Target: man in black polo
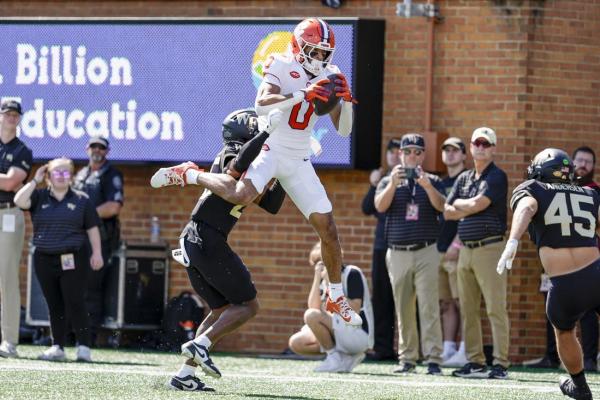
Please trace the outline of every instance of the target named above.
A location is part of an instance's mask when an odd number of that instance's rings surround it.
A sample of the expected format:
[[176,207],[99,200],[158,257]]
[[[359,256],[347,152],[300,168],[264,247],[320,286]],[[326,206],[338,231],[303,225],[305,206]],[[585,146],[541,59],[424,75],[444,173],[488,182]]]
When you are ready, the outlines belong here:
[[105,267],[98,271],[91,272],[88,280],[87,305],[90,316],[90,324],[93,334],[93,344],[96,331],[102,323],[104,318],[105,290],[107,278],[110,274],[114,264],[113,259],[114,253],[118,250],[120,242],[120,225],[118,217],[124,202],[123,181],[122,173],[106,160],[110,149],[108,140],[102,137],[91,137],[88,143],[87,152],[89,159],[89,164],[78,172],[75,177],[73,187],[88,194],[101,219],[100,231],[102,244],[102,254],[105,261]]
[[17,136],[17,127],[21,119],[22,111],[21,104],[16,101],[6,101],[0,105],[0,296],[1,310],[0,321],[2,341],[0,345],[0,357],[17,357],[16,349],[19,339],[20,307],[19,270],[20,260],[24,242],[24,232],[25,228],[23,212],[15,206],[13,199],[16,191],[22,187],[31,169],[32,161],[32,152]]
[[401,140],[401,163],[393,168],[390,174],[382,179],[378,185],[375,200],[375,206],[378,212],[386,212],[385,232],[388,247],[386,262],[392,286],[397,317],[399,334],[398,349],[400,365],[393,371],[400,373],[414,372],[419,355],[419,341],[416,318],[416,298],[418,302],[423,357],[428,365],[428,374],[441,375],[440,367],[442,348],[442,338],[439,311],[438,285],[440,256],[435,245],[440,229],[439,216],[444,206],[443,188],[439,177],[424,172],[421,167],[425,157],[425,143],[422,135],[411,133],[403,136]]
[[[445,220],[458,220],[458,235],[464,245],[460,252],[458,263],[458,286],[460,307],[463,320],[463,332],[468,362],[460,369],[453,372],[454,376],[462,377],[503,379],[507,377],[509,337],[509,324],[506,301],[507,276],[495,274],[495,268],[505,244],[504,234],[506,230],[508,181],[506,174],[493,163],[497,140],[495,132],[488,127],[480,127],[472,133],[470,148],[475,168],[460,175],[447,199],[444,214]],[[485,300],[487,314],[492,328],[494,361],[492,371],[487,371],[483,350],[480,315],[481,295]]]

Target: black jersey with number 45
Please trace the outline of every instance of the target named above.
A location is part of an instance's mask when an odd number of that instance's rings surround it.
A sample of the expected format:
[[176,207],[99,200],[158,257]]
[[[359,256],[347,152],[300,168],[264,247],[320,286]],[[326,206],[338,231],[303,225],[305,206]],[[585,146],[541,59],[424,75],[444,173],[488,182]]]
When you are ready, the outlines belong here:
[[511,203],[511,207],[514,211],[519,201],[527,196],[533,197],[538,202],[538,209],[533,219],[529,230],[533,235],[532,239],[538,247],[562,248],[585,247],[593,247],[597,246],[596,228],[600,198],[596,191],[587,188],[564,183],[546,183],[535,180],[529,180],[519,185],[513,192]]
[[[245,206],[231,203],[218,196],[207,189],[205,189],[198,201],[192,213],[192,220],[196,222],[203,222],[218,230],[227,236],[238,221],[241,216]],[[275,214],[279,211],[285,196],[285,192],[277,180],[274,185],[266,189],[258,205],[270,213]],[[211,167],[210,172],[215,173],[222,173],[226,164],[238,154],[242,146],[237,143],[227,143],[220,153],[216,157]]]

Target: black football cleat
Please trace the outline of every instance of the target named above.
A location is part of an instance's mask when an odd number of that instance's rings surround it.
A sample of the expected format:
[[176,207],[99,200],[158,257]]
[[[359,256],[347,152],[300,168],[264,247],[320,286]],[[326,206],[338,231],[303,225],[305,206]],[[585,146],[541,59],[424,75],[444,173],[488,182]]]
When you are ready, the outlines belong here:
[[571,398],[579,400],[592,400],[592,394],[587,384],[583,387],[576,387],[574,383],[571,378],[560,377],[559,383],[560,382],[559,386],[563,394]]
[[193,360],[196,364],[200,366],[205,374],[214,378],[221,378],[221,374],[219,370],[213,362],[210,356],[208,349],[204,346],[198,344],[192,340],[185,343],[181,346],[181,354],[189,359]]

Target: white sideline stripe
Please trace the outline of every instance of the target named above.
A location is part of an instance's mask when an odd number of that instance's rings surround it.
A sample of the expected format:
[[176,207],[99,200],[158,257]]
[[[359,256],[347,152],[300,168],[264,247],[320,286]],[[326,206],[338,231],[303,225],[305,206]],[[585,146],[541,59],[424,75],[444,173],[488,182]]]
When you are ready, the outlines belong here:
[[[251,374],[237,373],[227,374],[222,377],[248,378],[270,381],[323,383],[324,381],[337,382],[371,384],[381,384],[414,387],[462,387],[466,388],[485,387],[492,389],[526,389],[536,392],[557,393],[558,386],[526,385],[514,384],[509,381],[473,380],[462,380],[455,382],[442,381],[438,382],[433,381],[429,382],[376,379],[365,379],[355,375],[351,378],[338,378],[322,376],[316,377],[284,376],[265,376],[271,371],[265,371],[265,374]],[[48,365],[34,364],[0,364],[0,370],[12,371],[16,370],[27,371],[72,372],[81,372],[115,374],[130,374],[150,376],[171,376],[162,370],[138,368],[134,369],[120,368],[94,368],[79,364],[75,366],[59,363],[48,363]]]

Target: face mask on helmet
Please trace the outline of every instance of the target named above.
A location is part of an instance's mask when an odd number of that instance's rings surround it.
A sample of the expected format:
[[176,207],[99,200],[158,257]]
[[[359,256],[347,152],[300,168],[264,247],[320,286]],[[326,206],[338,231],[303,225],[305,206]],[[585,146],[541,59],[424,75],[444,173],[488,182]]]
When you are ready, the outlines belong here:
[[253,138],[256,134],[258,130],[257,117],[258,117],[254,109],[243,109],[241,110],[237,110],[229,114],[224,120],[222,124],[222,131],[223,141],[226,143],[231,142],[235,142],[243,144]]
[[571,183],[573,179],[574,171],[573,163],[567,153],[559,149],[548,148],[544,150],[536,155],[528,169],[528,179],[533,179],[547,183]]
[[297,61],[310,73],[316,76],[320,74],[327,66],[331,62],[335,48],[335,40],[333,31],[327,23],[320,19],[311,18],[303,21],[295,28],[292,38],[292,51]]

